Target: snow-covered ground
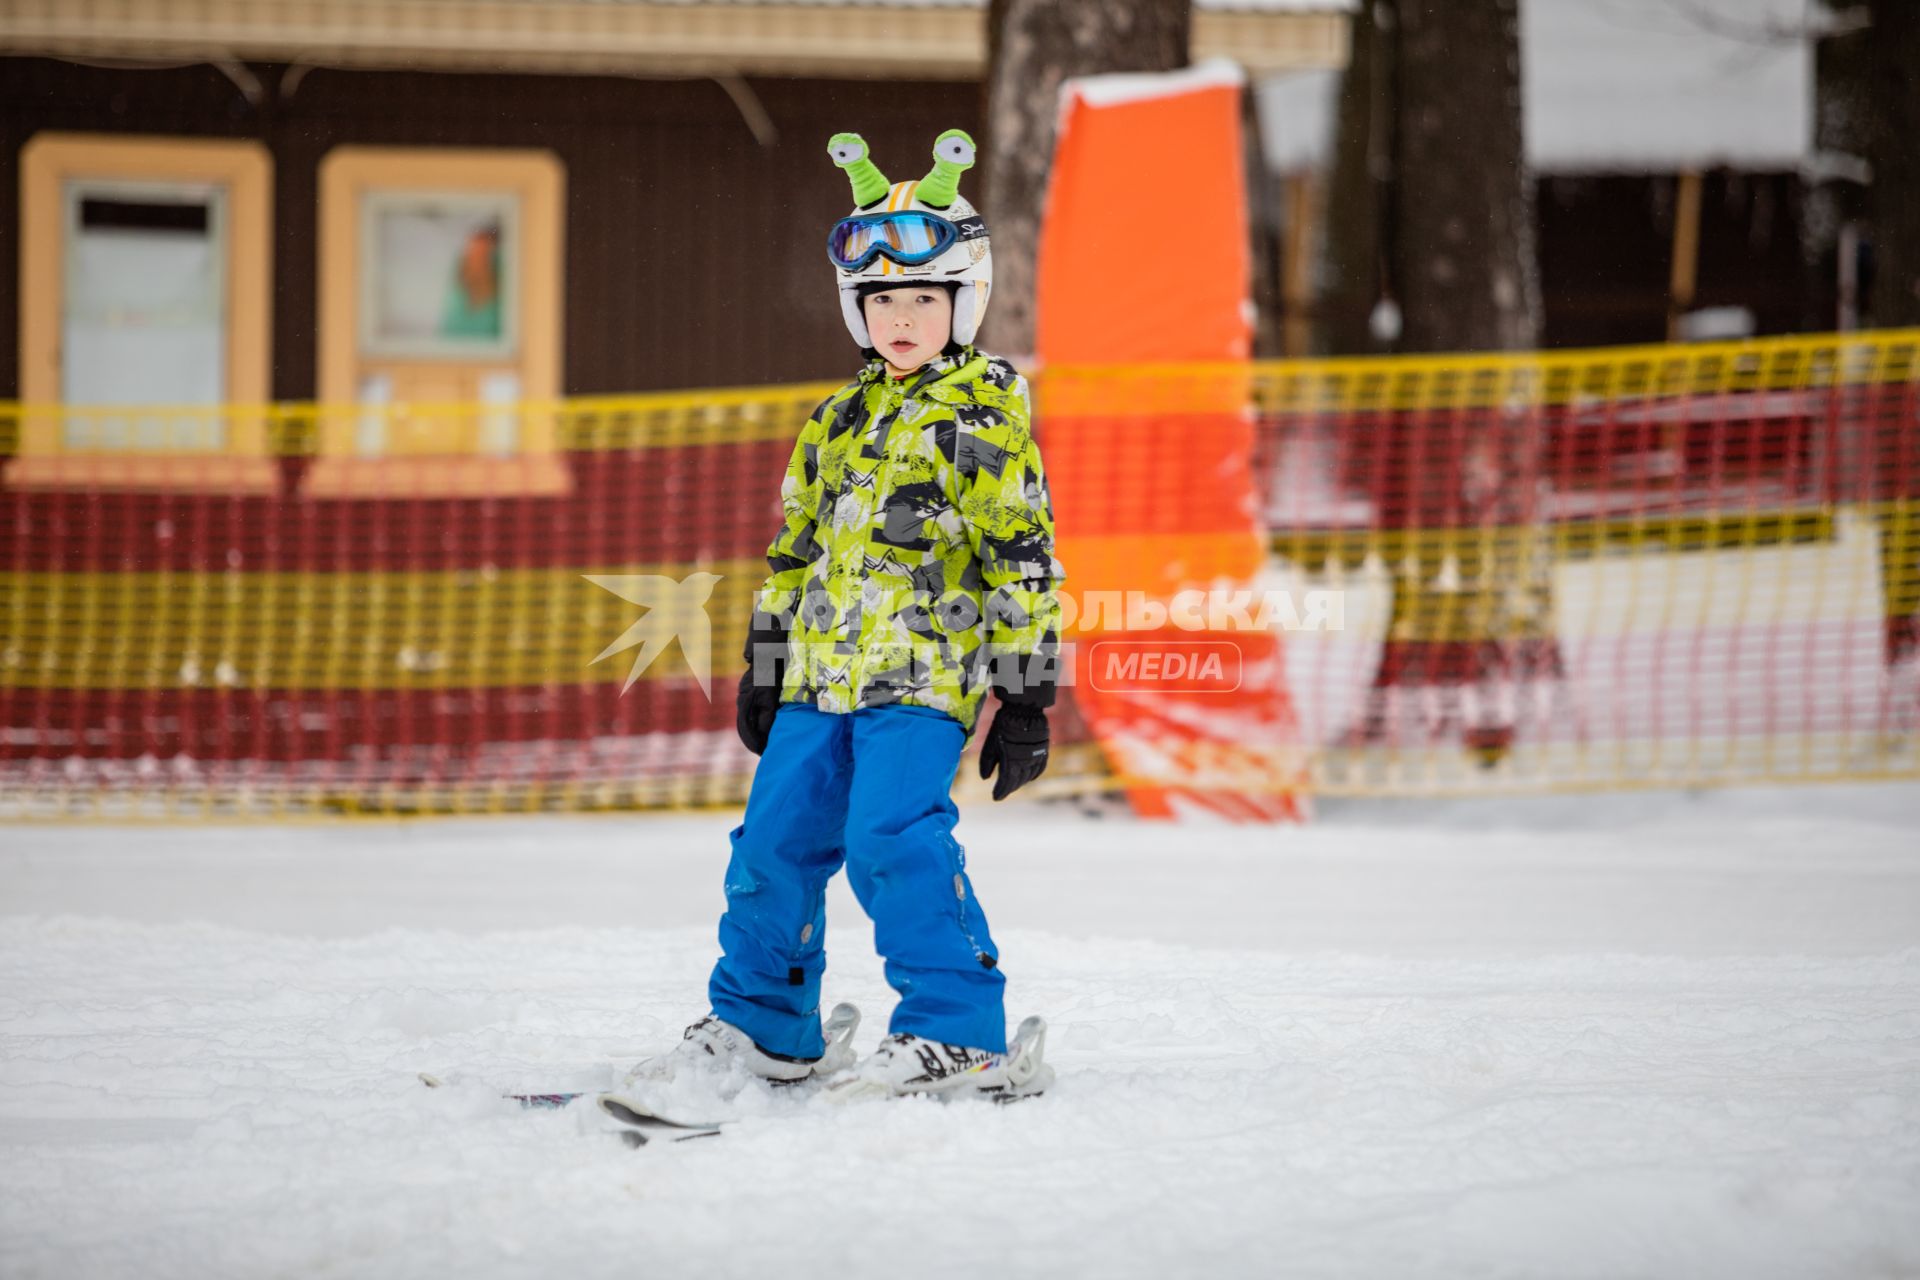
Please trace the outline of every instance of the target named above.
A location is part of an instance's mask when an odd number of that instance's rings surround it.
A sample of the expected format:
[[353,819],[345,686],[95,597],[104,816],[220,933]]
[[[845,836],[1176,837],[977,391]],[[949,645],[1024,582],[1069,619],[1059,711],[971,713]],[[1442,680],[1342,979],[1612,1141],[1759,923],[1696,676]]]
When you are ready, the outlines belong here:
[[[720,1139],[630,1152],[569,1113],[521,1113],[492,1099],[492,1087],[585,1083],[671,1041],[701,1006],[731,815],[268,828],[0,828],[0,1276],[1250,1276],[1859,1277],[1920,1274],[1920,786],[1391,805],[1327,802],[1309,829],[1159,826],[1047,806],[970,807],[958,829],[1010,973],[1011,1013],[1045,1012],[1060,1083],[1047,1098],[1010,1109],[912,1102],[829,1109],[742,1098],[745,1121]],[[836,889],[827,996],[866,1008],[863,1048],[880,1036],[889,1000],[859,910]],[[423,1068],[489,1082],[433,1093],[413,1082]]]

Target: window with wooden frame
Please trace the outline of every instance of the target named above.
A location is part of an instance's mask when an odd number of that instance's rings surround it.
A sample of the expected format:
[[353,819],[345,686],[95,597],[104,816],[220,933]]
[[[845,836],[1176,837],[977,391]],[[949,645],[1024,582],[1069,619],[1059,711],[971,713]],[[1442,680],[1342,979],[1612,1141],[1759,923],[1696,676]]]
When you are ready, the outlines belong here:
[[560,392],[564,171],[558,159],[546,151],[463,148],[339,147],[320,166],[319,318],[320,451],[304,487],[313,496],[525,494],[565,492],[571,476],[555,450],[552,402]]
[[271,158],[260,144],[239,140],[46,133],[30,138],[20,154],[20,447],[5,471],[10,486],[265,492],[277,486],[279,471],[268,453],[267,428],[271,350]]

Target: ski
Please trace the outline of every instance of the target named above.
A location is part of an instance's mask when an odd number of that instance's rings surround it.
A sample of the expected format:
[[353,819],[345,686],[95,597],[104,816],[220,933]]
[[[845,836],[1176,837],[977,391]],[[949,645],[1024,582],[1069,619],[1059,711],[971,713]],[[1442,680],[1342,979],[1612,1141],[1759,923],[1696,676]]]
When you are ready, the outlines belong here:
[[[592,1091],[556,1091],[537,1093],[531,1092],[501,1094],[502,1100],[516,1103],[524,1110],[555,1110],[563,1108],[584,1097],[592,1096]],[[431,1089],[446,1087],[448,1080],[429,1072],[421,1072],[416,1076],[422,1084]]]
[[[605,1095],[600,1095],[602,1112],[620,1123],[621,1127],[611,1131],[629,1148],[641,1148],[654,1141],[679,1141],[718,1135],[720,1124],[689,1125],[657,1117],[637,1106],[630,1107],[616,1103],[609,1105]],[[584,1090],[546,1093],[511,1093],[501,1095],[503,1101],[516,1103],[522,1110],[547,1111],[565,1108],[582,1098],[595,1097],[593,1093]],[[420,1072],[418,1078],[427,1088],[444,1088],[448,1081],[431,1073]]]
[[[831,1010],[823,1025],[827,1056],[835,1056],[844,1050],[851,1061],[850,1043],[860,1023],[860,1013],[856,1006],[841,1002]],[[502,1100],[516,1102],[523,1110],[551,1110],[565,1108],[583,1097],[600,1096],[604,1090],[604,1082],[600,1088],[557,1090],[539,1092],[519,1091],[502,1094]],[[821,1077],[811,1075],[792,1080],[770,1079],[765,1083],[783,1093],[793,1094],[819,1086],[822,1082]],[[428,1088],[443,1088],[453,1082],[451,1078],[421,1071],[416,1077]],[[628,1077],[626,1084],[615,1089],[633,1085],[639,1076],[637,1070]],[[607,1071],[601,1079],[611,1078],[612,1071]]]
[[596,1102],[603,1113],[627,1128],[618,1131],[629,1146],[643,1145],[650,1140],[680,1141],[720,1135],[727,1121],[715,1121],[702,1123],[678,1121],[657,1115],[636,1100],[603,1093]]
[[[662,1115],[632,1092],[569,1090],[565,1091],[505,1093],[500,1097],[524,1110],[560,1110],[584,1098],[592,1098],[600,1113],[618,1124],[616,1132],[627,1146],[637,1148],[656,1141],[675,1142],[721,1135],[731,1120],[684,1120]],[[1044,1061],[1046,1022],[1037,1016],[1024,1019],[1008,1045],[1008,1058],[1018,1084],[930,1093],[943,1103],[967,1097],[1004,1105],[1042,1096],[1055,1079],[1052,1067]],[[827,1080],[810,1077],[790,1082],[769,1082],[782,1095],[816,1097],[830,1105],[906,1096],[855,1078]],[[829,1025],[833,1034],[848,1040],[859,1016],[850,1006],[839,1007]],[[428,1088],[446,1088],[448,1079],[423,1071],[417,1077]]]

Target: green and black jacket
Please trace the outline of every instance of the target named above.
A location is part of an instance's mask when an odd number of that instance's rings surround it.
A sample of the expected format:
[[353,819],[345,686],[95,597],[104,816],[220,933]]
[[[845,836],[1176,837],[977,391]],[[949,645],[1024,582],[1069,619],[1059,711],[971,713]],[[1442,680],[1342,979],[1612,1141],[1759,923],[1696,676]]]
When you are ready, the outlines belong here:
[[787,634],[781,701],[807,701],[830,713],[901,702],[948,711],[971,735],[988,685],[999,685],[1010,699],[1050,704],[1060,628],[1059,588],[1066,571],[1053,553],[1054,519],[1044,469],[1032,432],[1027,382],[1007,361],[967,348],[896,381],[878,358],[818,407],[799,434],[781,489],[785,523],[768,548],[771,574],[756,596],[756,630],[772,618]]

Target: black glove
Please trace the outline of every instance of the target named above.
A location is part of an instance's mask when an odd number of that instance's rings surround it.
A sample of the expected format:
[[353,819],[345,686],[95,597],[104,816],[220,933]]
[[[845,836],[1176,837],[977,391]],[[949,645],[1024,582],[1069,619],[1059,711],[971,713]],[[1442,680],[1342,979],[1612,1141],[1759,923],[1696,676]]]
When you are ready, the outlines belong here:
[[742,675],[737,695],[736,712],[736,727],[739,737],[748,750],[757,756],[764,752],[780,702],[780,689],[776,686],[757,686],[753,683],[754,673],[750,669]]
[[[747,664],[738,688],[736,704],[736,730],[743,744],[757,757],[764,752],[780,702],[786,664],[785,651],[786,633],[773,619],[756,611],[743,654]],[[768,667],[756,682],[755,648],[763,645],[776,645],[781,653],[768,664],[758,664]]]
[[997,766],[1000,774],[991,796],[998,802],[1045,772],[1049,750],[1050,735],[1045,708],[1004,701],[995,714],[982,745],[979,766],[981,779],[990,778]]

